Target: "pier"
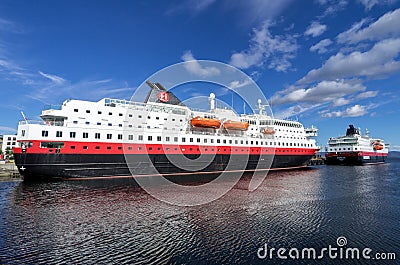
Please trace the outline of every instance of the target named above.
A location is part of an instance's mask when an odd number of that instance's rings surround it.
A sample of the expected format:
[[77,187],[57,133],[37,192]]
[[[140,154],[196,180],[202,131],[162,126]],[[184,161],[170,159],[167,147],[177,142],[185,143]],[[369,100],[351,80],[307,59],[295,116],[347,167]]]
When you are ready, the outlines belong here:
[[12,163],[8,163],[0,164],[0,181],[21,180],[22,179],[21,176],[18,171],[16,166],[13,161]]

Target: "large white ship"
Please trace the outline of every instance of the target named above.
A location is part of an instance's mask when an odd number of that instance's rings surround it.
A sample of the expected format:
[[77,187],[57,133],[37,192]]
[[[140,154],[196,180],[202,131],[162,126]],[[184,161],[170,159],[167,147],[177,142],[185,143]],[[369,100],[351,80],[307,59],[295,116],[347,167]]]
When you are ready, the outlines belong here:
[[341,136],[336,138],[329,138],[328,145],[326,148],[326,164],[349,164],[354,165],[361,164],[384,163],[388,155],[389,144],[385,143],[382,139],[370,137],[367,129],[364,135],[361,134],[360,129],[355,128],[353,125],[349,125],[345,136]]
[[[19,147],[14,149],[15,161],[19,171],[26,179],[49,178],[63,178],[112,177],[118,176],[145,175],[151,173],[148,168],[156,168],[159,173],[164,174],[184,173],[201,171],[212,172],[225,170],[229,161],[247,161],[243,170],[285,169],[305,166],[319,149],[314,138],[317,134],[317,128],[305,129],[300,122],[272,118],[264,112],[259,100],[259,113],[238,115],[232,110],[215,107],[215,95],[210,94],[210,108],[206,111],[197,111],[186,106],[172,93],[159,84],[148,83],[150,90],[144,103],[105,98],[97,102],[77,100],[67,100],[60,106],[49,106],[42,111],[41,121],[22,120],[18,127],[18,137]],[[184,159],[180,163],[170,162]],[[206,166],[198,168],[207,161]]]

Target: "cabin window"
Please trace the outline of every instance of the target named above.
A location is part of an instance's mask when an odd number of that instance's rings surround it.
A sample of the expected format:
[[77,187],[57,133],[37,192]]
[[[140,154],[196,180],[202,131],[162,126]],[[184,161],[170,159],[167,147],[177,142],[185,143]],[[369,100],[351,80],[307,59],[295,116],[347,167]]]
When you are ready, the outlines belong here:
[[95,149],[99,150],[100,148],[100,146],[96,146]]
[[220,139],[217,139],[217,143],[220,143]]
[[167,136],[166,139],[167,143],[168,142],[170,141],[170,137]]
[[85,124],[88,125],[91,123],[87,121],[86,120]]
[[118,134],[118,140],[122,140],[122,134]]
[[74,109],[74,112],[78,112],[78,109]]
[[75,149],[75,146],[70,146],[70,149]]
[[133,139],[133,135],[128,135],[128,140],[132,141]]
[[109,115],[112,115],[112,112],[109,112]]
[[151,116],[147,116],[147,119],[151,119]]
[[190,138],[190,142],[193,142],[193,138]]
[[142,115],[138,115],[138,118],[142,118]]
[[129,117],[132,117],[132,114],[129,114]]
[[251,145],[253,145],[253,143],[255,142],[251,141]]
[[25,136],[25,130],[22,130],[21,133],[22,136]]
[[56,133],[56,137],[62,137],[62,131],[57,131]]
[[64,142],[41,142],[40,145],[41,148],[64,148]]
[[156,120],[159,120],[159,117],[156,117]]
[[226,139],[225,140],[224,138],[223,143],[226,144]]
[[148,136],[148,141],[152,141],[152,136]]
[[88,138],[88,133],[86,132],[83,133],[83,138]]
[[112,139],[112,134],[107,134],[107,139]]
[[157,136],[157,141],[161,141],[161,136]]
[[48,137],[48,131],[44,131],[43,129],[42,133],[42,137]]
[[209,140],[212,142],[210,143],[214,143],[214,139]]
[[100,139],[100,133],[95,133],[95,139]]
[[229,140],[229,144],[232,144],[232,140]]
[[90,113],[90,110],[86,110],[86,113]]
[[197,138],[197,142],[200,143],[201,139],[200,141],[200,138]]
[[102,114],[102,112],[100,111],[98,111],[98,114]]
[[123,116],[123,114],[121,113],[119,113],[119,116]]
[[112,126],[112,123],[108,123],[108,126]]
[[182,142],[186,142],[186,138],[184,137],[182,137]]
[[107,150],[111,150],[111,146],[107,146]]
[[97,122],[97,125],[101,125],[101,122]]
[[122,150],[122,147],[120,146],[119,145],[118,150]]
[[75,138],[76,136],[76,132],[70,132],[70,138]]
[[174,142],[178,142],[178,137],[174,137]]

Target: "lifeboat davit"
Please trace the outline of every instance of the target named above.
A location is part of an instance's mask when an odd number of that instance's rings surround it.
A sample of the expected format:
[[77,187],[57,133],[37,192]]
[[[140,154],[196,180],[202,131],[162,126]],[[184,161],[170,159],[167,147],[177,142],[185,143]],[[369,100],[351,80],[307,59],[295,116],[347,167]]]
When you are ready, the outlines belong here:
[[248,122],[243,122],[227,120],[227,121],[224,122],[223,126],[225,129],[234,130],[239,130],[244,131],[248,130],[249,124]]
[[217,119],[205,118],[198,116],[194,118],[193,118],[190,123],[192,127],[208,128],[212,128],[216,129],[220,127],[221,125],[221,121]]
[[270,128],[265,128],[262,132],[262,133],[271,135],[275,134],[275,130],[274,130]]

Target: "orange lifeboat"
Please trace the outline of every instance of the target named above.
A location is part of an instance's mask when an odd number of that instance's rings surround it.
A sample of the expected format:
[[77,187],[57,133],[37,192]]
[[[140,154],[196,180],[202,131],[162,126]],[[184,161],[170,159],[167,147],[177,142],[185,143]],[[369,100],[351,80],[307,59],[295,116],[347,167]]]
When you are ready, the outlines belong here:
[[224,122],[223,126],[225,129],[234,130],[239,130],[244,131],[248,130],[249,124],[248,122],[243,122],[227,120],[227,121]]
[[383,149],[383,145],[380,143],[374,143],[373,149],[376,150],[382,150]]
[[270,128],[265,128],[262,132],[262,133],[271,135],[275,134],[276,131]]
[[190,123],[192,127],[208,128],[212,128],[216,129],[220,127],[221,125],[221,124],[220,120],[217,119],[205,118],[198,116],[194,118],[193,118]]

